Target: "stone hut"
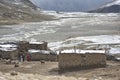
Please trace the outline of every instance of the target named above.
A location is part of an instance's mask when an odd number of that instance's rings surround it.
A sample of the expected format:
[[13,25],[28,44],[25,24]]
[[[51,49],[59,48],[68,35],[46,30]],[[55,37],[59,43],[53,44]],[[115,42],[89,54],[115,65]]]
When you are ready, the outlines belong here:
[[31,55],[31,60],[34,61],[38,61],[42,60],[49,61],[58,61],[58,55],[56,54],[51,54],[51,51],[41,50],[29,50],[29,52]]
[[59,68],[61,72],[63,71],[70,70],[87,69],[91,68],[104,67],[106,66],[106,55],[102,53],[91,53],[81,54],[71,53],[67,54],[65,53],[61,53],[63,54],[59,54]]

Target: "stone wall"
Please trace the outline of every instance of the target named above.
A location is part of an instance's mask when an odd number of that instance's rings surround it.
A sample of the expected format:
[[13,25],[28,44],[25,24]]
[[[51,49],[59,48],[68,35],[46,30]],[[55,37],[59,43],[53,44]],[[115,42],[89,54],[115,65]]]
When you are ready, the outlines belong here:
[[2,58],[2,50],[0,50],[0,58]]
[[59,67],[60,71],[70,70],[81,69],[85,69],[98,67],[102,67],[106,66],[106,55],[104,54],[97,53],[93,53],[79,54],[70,53],[72,54],[68,53],[70,54],[65,54],[63,53],[59,55]]
[[18,59],[18,50],[13,50],[15,51],[0,51],[1,57],[1,58],[6,59],[10,59],[14,60]]
[[18,46],[19,54],[21,52],[25,54],[28,52],[29,46],[30,48],[29,42],[25,41],[20,41],[19,43],[18,41]]
[[30,44],[30,49],[43,50],[47,50],[48,49],[47,44],[47,42],[43,42],[40,44],[36,44],[34,43]]
[[38,61],[42,60],[49,61],[58,61],[58,55],[52,54],[44,54],[38,53],[35,53],[31,54],[31,60],[34,61]]

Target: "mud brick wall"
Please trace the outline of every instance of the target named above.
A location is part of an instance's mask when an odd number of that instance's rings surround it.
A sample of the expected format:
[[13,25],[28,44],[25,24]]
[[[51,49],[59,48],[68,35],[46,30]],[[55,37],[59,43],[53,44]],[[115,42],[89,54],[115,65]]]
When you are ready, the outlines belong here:
[[58,55],[46,54],[37,53],[33,53],[32,55],[31,53],[31,60],[34,61],[38,61],[42,60],[49,61],[58,61]]
[[1,51],[2,54],[1,55],[2,58],[6,59],[10,59],[14,60],[18,59],[18,50],[13,50],[15,51]]
[[43,42],[42,44],[30,44],[30,49],[43,50],[47,50],[48,49],[47,44],[47,42]]
[[58,59],[59,63],[59,67],[60,71],[69,70],[81,69],[85,69],[97,67],[104,67],[106,64],[106,56],[103,54],[96,54],[98,53],[94,54],[96,53],[91,54],[93,53],[87,54],[74,54],[72,53],[66,54],[63,53],[59,55],[59,61]]

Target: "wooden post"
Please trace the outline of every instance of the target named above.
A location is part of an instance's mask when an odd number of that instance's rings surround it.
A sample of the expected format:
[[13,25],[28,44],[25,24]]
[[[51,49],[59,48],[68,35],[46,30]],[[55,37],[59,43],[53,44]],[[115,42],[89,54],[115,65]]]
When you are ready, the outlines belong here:
[[76,53],[76,47],[74,45],[74,53]]

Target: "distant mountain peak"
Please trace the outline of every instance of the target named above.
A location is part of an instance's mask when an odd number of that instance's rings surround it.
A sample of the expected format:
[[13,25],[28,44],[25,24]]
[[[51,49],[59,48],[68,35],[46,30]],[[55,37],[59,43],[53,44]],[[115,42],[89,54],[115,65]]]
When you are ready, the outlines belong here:
[[107,4],[107,5],[104,6],[108,7],[114,5],[120,5],[120,0],[116,0],[112,2]]
[[90,12],[103,13],[120,13],[120,0],[116,0],[112,2],[102,6],[102,7],[99,8],[95,10],[89,11]]

